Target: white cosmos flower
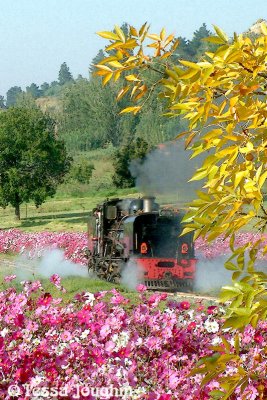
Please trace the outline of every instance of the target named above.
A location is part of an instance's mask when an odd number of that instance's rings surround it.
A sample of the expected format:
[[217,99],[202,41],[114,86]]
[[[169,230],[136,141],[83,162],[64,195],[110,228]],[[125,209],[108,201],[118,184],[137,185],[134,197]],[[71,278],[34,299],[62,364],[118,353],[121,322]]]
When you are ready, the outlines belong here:
[[91,306],[93,305],[95,298],[94,294],[89,292],[86,292],[84,295],[85,299],[86,297],[85,304],[89,304]]
[[9,331],[6,327],[1,331],[0,332],[0,336],[5,337]]
[[207,331],[207,332],[211,333],[215,333],[219,331],[219,324],[215,321],[206,320],[204,324],[204,326]]

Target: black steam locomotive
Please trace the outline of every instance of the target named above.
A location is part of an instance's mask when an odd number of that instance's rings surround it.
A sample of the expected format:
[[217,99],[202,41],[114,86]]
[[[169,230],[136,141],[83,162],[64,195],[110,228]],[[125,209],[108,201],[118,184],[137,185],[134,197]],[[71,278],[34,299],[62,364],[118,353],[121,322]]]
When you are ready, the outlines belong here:
[[181,222],[184,214],[174,209],[166,208],[160,209],[158,204],[154,202],[154,197],[144,197],[142,198],[114,199],[104,201],[94,209],[88,223],[89,259],[88,268],[101,278],[111,282],[119,283],[122,272],[129,260],[134,261],[142,272],[142,282],[150,289],[165,289],[190,291],[193,287],[195,275],[196,261],[194,254],[194,247],[192,234],[186,234],[180,237],[183,227]]

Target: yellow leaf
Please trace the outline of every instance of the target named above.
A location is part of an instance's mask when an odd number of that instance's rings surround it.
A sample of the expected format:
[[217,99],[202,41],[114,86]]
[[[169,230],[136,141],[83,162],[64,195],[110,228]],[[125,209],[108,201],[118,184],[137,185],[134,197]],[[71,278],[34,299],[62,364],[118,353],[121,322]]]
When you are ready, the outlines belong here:
[[205,83],[213,72],[214,71],[214,67],[212,66],[209,68],[205,68],[203,72],[202,70],[202,82]]
[[259,188],[261,188],[263,185],[267,177],[267,171],[265,171],[260,177],[258,181]]
[[133,81],[140,82],[140,78],[139,80],[135,75],[131,74],[132,75],[128,75],[124,78],[128,81]]
[[260,26],[261,28],[262,33],[266,36],[267,34],[267,26],[265,22],[261,22]]
[[200,66],[198,64],[188,61],[184,60],[181,60],[180,63],[181,64],[190,68],[191,68],[195,69],[200,70]]
[[106,31],[100,31],[102,32],[97,32],[98,35],[106,39],[115,40],[119,40],[118,34],[117,36],[115,33]]
[[115,82],[118,80],[121,74],[121,72],[122,71],[118,70],[114,72],[114,77],[113,78]]
[[143,86],[139,87],[139,91],[141,91],[134,97],[134,101],[136,101],[143,97],[146,93],[147,91],[147,87],[145,85],[141,85]]
[[120,46],[124,49],[132,49],[136,47],[137,45],[137,41],[134,39],[130,39],[128,40],[122,45]]
[[160,39],[163,41],[165,37],[166,33],[165,29],[163,28],[160,33]]
[[112,69],[107,66],[98,64],[96,66],[98,69],[110,72],[112,72]]
[[161,59],[165,59],[172,55],[172,53],[170,52],[165,52],[161,57]]
[[136,114],[141,108],[141,106],[135,106],[131,107],[128,107],[124,109],[120,112],[120,114],[127,113],[132,113]]
[[130,87],[129,86],[125,86],[127,87],[122,88],[119,92],[117,96],[117,100],[119,100],[129,91]]
[[148,22],[144,23],[139,31],[139,37],[140,37],[144,34],[147,29],[147,23]]
[[198,169],[197,171],[189,181],[189,182],[193,181],[200,180],[206,177],[208,172],[207,169],[200,169],[202,168]]
[[130,26],[130,35],[133,36],[138,36],[138,33],[136,29],[132,26]]
[[244,178],[248,175],[248,171],[244,170],[246,171],[240,171],[235,174],[234,185],[235,190],[236,188],[239,184],[243,178]]
[[166,38],[166,39],[164,43],[164,47],[165,47],[174,39],[174,35],[172,34],[170,35]]
[[228,42],[228,40],[229,40],[227,36],[218,26],[214,25],[213,26],[219,38],[221,38],[224,42]]
[[147,37],[153,40],[157,41],[161,41],[160,36],[159,36],[155,34],[148,34]]
[[185,142],[185,149],[189,148],[188,147],[191,143],[194,138],[198,132],[194,132],[194,130],[187,138]]
[[102,81],[103,85],[106,85],[111,78],[112,78],[113,74],[114,73],[107,73],[105,77],[104,77]]
[[196,69],[190,69],[192,70],[188,70],[179,78],[182,79],[189,79],[193,77],[195,75],[199,73],[200,72]]
[[108,62],[109,65],[115,68],[123,68],[123,66],[120,62],[116,61],[112,61]]
[[182,236],[190,232],[196,231],[194,230],[196,229],[191,227],[187,227],[183,229],[181,236]]
[[188,131],[184,131],[180,133],[176,136],[176,140],[177,139],[184,136],[190,132]]
[[172,78],[176,81],[179,82],[179,77],[176,72],[176,71],[171,70],[167,69],[166,68],[166,73]]
[[214,138],[217,138],[222,135],[222,129],[218,128],[219,129],[214,129],[209,132],[205,135],[204,134],[203,138],[206,142],[207,139],[207,141]]
[[109,71],[103,70],[99,70],[94,73],[98,76],[104,76],[109,73]]
[[98,65],[102,65],[110,61],[116,61],[117,59],[117,57],[113,56],[109,56],[111,57],[107,57],[101,60],[98,64]]
[[119,26],[117,25],[115,25],[115,30],[118,36],[123,43],[125,42],[125,36],[123,32]]
[[215,44],[223,44],[226,42],[219,37],[215,36],[209,36],[207,37],[203,39],[201,39]]

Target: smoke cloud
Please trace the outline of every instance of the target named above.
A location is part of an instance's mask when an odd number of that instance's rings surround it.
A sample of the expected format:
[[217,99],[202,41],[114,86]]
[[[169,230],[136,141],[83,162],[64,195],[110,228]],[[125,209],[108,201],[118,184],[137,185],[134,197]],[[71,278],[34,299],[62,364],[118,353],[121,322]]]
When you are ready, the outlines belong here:
[[144,275],[143,273],[143,269],[133,260],[129,260],[126,265],[123,269],[121,276],[121,284],[125,286],[129,289],[131,290],[135,290],[138,284],[143,282]]
[[226,270],[224,264],[229,257],[225,256],[219,257],[212,259],[207,259],[200,256],[198,259],[196,267],[196,276],[194,288],[194,291],[198,293],[205,294],[215,295],[219,293],[222,286],[231,284],[232,271]]
[[[52,251],[48,249],[40,259],[36,259],[30,260],[22,256],[16,260],[17,276],[21,279],[27,279],[32,278],[32,274],[48,278],[52,275],[57,274],[62,277],[75,276],[85,277],[89,277],[88,273],[87,268],[79,264],[72,263],[72,262],[64,258],[64,252],[59,249],[53,249]],[[26,270],[25,265],[28,265]]]
[[195,158],[190,160],[190,152],[184,150],[184,146],[182,142],[177,141],[160,145],[153,151],[147,155],[145,161],[137,160],[133,160],[130,165],[130,171],[135,180],[139,190],[147,195],[165,195],[165,199],[173,200],[175,194],[175,200],[184,204],[193,200],[196,196],[195,191],[200,190],[202,186],[201,182],[188,182],[194,173],[196,169],[200,167],[203,156]]

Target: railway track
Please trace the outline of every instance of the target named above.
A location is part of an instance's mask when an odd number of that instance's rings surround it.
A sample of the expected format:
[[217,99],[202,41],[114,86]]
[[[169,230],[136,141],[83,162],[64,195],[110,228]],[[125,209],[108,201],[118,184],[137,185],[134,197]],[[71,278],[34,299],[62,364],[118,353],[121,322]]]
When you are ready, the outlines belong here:
[[37,272],[36,271],[33,265],[32,266],[27,263],[19,262],[2,258],[0,261],[1,268],[6,268],[9,272],[11,269],[16,270],[21,270],[33,273]]
[[[12,269],[15,274],[17,269],[17,271],[19,271],[23,272],[24,271],[32,274],[36,273],[36,269],[33,263],[31,266],[31,260],[28,262],[20,262],[14,260],[10,260],[6,258],[1,258],[0,260],[0,264],[1,268],[6,268],[8,274]],[[217,297],[199,293],[195,292],[190,293],[182,292],[168,292],[168,297],[172,297],[191,300],[193,299],[197,301],[197,300],[201,300],[213,302],[218,303],[219,301]],[[154,291],[154,293],[165,293],[167,292],[156,290],[158,291]]]
[[203,294],[197,293],[193,293],[195,292],[190,293],[176,292],[175,295],[185,297],[183,298],[187,298],[192,299],[192,298],[202,300],[210,301],[215,302],[219,302],[219,301],[218,297],[210,296]]

